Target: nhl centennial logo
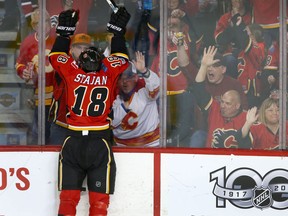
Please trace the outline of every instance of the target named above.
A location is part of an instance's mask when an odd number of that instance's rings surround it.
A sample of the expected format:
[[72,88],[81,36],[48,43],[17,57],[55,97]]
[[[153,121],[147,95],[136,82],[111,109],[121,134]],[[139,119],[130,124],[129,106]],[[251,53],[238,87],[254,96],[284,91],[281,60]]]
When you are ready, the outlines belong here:
[[215,182],[214,186],[213,193],[216,197],[216,208],[226,208],[226,202],[228,201],[233,205],[239,208],[247,209],[248,208],[253,208],[253,207],[261,209],[270,208],[281,210],[288,209],[288,170],[284,169],[273,169],[267,173],[262,177],[257,171],[250,168],[241,168],[234,170],[228,175],[226,177],[226,166],[210,173],[210,182]]

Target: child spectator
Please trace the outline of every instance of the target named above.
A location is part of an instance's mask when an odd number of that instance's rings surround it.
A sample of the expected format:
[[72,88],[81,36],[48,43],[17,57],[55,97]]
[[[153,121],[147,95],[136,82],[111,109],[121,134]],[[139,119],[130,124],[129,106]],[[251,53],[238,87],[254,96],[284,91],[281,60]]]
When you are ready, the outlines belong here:
[[[242,48],[235,46],[234,39],[235,36],[233,30],[232,17],[237,14],[241,15],[242,20],[245,25],[248,25],[252,23],[252,19],[251,12],[246,0],[231,0],[231,7],[230,11],[222,15],[217,23],[216,28],[214,32],[214,36],[218,49],[218,51],[222,53],[225,57],[225,61],[227,62],[227,74],[236,79],[238,75],[237,64],[237,59],[238,55]],[[244,33],[239,33],[242,34]]]
[[241,22],[235,25],[235,36],[237,35],[235,42],[239,45],[242,49],[238,56],[238,80],[241,82],[243,89],[247,96],[249,107],[258,106],[261,104],[261,98],[260,98],[262,89],[260,76],[263,70],[266,58],[267,53],[266,52],[262,28],[259,24],[251,24],[247,27]]

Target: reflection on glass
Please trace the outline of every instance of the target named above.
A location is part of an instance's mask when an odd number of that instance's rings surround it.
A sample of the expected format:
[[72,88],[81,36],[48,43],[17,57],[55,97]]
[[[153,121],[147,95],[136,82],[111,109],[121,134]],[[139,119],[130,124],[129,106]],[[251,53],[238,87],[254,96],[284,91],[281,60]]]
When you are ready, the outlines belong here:
[[23,39],[19,48],[19,54],[16,60],[16,71],[19,77],[26,81],[26,85],[30,85],[34,92],[34,97],[28,100],[34,110],[33,119],[30,136],[28,136],[28,144],[38,144],[38,118],[42,117],[38,115],[39,97],[38,80],[38,76],[40,73],[45,74],[45,101],[44,99],[45,107],[45,144],[49,143],[50,132],[50,128],[51,122],[48,121],[48,114],[52,99],[53,89],[54,71],[48,60],[48,55],[50,51],[55,40],[55,31],[51,27],[50,16],[47,11],[45,15],[46,19],[45,29],[46,43],[46,49],[45,53],[47,58],[45,65],[45,71],[42,71],[39,67],[39,51],[38,47],[39,33],[40,12],[37,8],[31,15],[31,25],[34,31]]
[[0,13],[1,18],[0,31],[0,84],[1,82],[0,91],[0,145],[10,146],[11,145],[24,145],[28,144],[28,134],[32,119],[32,111],[29,106],[27,99],[33,97],[32,89],[26,86],[25,81],[18,77],[15,71],[15,59],[18,54],[18,50],[21,37],[20,31],[22,26],[20,8],[16,0],[4,1],[4,8],[1,8]]
[[[267,148],[263,146],[257,147],[248,143],[237,143],[238,130],[244,125],[246,113],[242,113],[241,109],[248,110],[255,106],[258,111],[263,103],[275,90],[279,89],[279,18],[279,1],[270,1],[268,5],[262,1],[255,0],[247,1],[243,0],[219,1],[189,1],[183,2],[176,0],[168,0],[168,6],[168,42],[167,46],[168,54],[167,58],[168,68],[183,72],[188,83],[193,88],[187,88],[187,84],[174,80],[180,73],[167,72],[168,91],[173,86],[180,85],[185,93],[192,92],[198,105],[193,108],[192,106],[185,111],[183,106],[189,107],[189,102],[194,101],[192,96],[186,97],[183,104],[180,100],[170,100],[180,96],[179,92],[176,96],[167,95],[168,106],[167,127],[168,135],[167,145],[176,146],[228,148]],[[207,11],[213,8],[217,11],[209,22],[215,25],[208,30],[204,26],[200,26],[207,17],[201,16]],[[193,128],[188,146],[182,138],[188,127]],[[209,54],[215,61],[210,65],[203,65],[203,59]],[[197,71],[205,68],[202,78],[195,82]],[[187,12],[187,4],[196,3],[196,10]],[[234,106],[236,111],[226,116],[224,110]],[[215,53],[205,53],[210,45],[217,47]],[[207,92],[218,104],[213,102],[205,99]],[[213,40],[206,35],[211,29],[214,36]],[[208,132],[208,138],[205,145],[203,140]],[[194,64],[196,68],[196,75],[193,69],[190,64]],[[174,56],[171,49],[175,45],[174,52],[178,54]],[[184,123],[189,120],[194,123],[190,125]],[[236,91],[234,94],[226,94],[231,90]],[[224,60],[219,60],[218,55],[222,55]],[[186,119],[183,122],[181,117],[186,115]],[[279,145],[269,148],[278,149]],[[185,56],[185,44],[188,48]],[[236,104],[236,98],[242,99]],[[168,136],[170,131],[172,131],[172,137]],[[200,82],[203,87],[199,90]],[[236,110],[238,104],[242,105]],[[187,24],[188,30],[184,31]],[[203,112],[198,112],[200,107]],[[179,128],[184,125],[184,130]],[[188,46],[186,40],[190,40]],[[218,106],[219,109],[211,109]],[[188,117],[192,113],[192,119]],[[232,97],[226,99],[227,95]],[[183,60],[188,58],[188,62]],[[235,95],[234,100],[231,95]]]
[[[227,1],[207,0],[189,0],[185,1],[175,0],[163,1],[168,13],[168,30],[167,53],[165,57],[167,61],[167,71],[160,71],[160,56],[159,52],[160,36],[159,28],[160,12],[159,0],[141,0],[137,1],[117,0],[118,7],[124,5],[132,16],[126,30],[127,45],[130,51],[131,59],[135,59],[135,51],[141,51],[145,58],[145,66],[160,76],[164,74],[167,78],[167,146],[188,147],[206,147],[208,127],[213,122],[217,121],[217,115],[210,113],[200,111],[195,96],[203,93],[194,91],[195,79],[201,64],[204,49],[212,45],[218,48],[217,52],[224,56],[223,64],[218,67],[217,63],[207,69],[204,83],[206,90],[219,105],[225,93],[230,90],[236,90],[240,95],[242,108],[246,111],[255,106],[259,114],[264,102],[276,91],[281,89],[279,75],[280,46],[279,35],[279,1],[245,0],[231,0]],[[38,45],[35,39],[32,50],[25,42],[29,36],[32,42],[39,23],[31,23],[31,14],[36,8],[31,5],[37,6],[38,1],[20,5],[20,1],[10,0],[4,2],[5,7],[0,13],[2,20],[0,27],[0,80],[1,84],[0,99],[0,145],[37,144],[33,137],[38,131],[33,122],[38,118],[37,100],[37,80],[38,66],[37,59]],[[106,26],[112,11],[108,4],[103,4],[98,1],[85,0],[63,1],[46,1],[47,10],[50,14],[45,25],[51,22],[52,29],[57,25],[59,13],[63,10],[72,8],[80,10],[80,19],[76,33],[86,33],[91,36],[91,44],[97,46],[108,55],[110,51],[110,42],[111,34],[107,34]],[[46,77],[46,99],[44,103],[48,109],[53,90],[50,88],[48,71],[45,71]],[[59,144],[48,140],[49,134],[49,125],[48,120],[45,130],[47,139],[45,144]],[[51,49],[48,38],[46,44],[46,50],[39,50],[47,55]],[[47,60],[45,70],[50,68]],[[33,51],[35,56],[31,56]]]

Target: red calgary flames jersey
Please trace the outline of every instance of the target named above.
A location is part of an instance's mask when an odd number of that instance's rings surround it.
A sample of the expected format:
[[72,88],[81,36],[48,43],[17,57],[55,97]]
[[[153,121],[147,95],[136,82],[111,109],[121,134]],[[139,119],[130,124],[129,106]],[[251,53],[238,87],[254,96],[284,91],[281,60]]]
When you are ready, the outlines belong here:
[[261,86],[260,79],[257,78],[257,74],[261,72],[262,71],[263,63],[264,65],[266,55],[265,54],[265,46],[263,42],[259,43],[255,43],[250,40],[250,42],[246,49],[241,51],[239,54],[238,59],[238,79],[242,84],[243,89],[246,94],[252,87],[254,90],[254,94],[258,96],[259,95],[261,90]]
[[[250,132],[249,137],[252,144],[253,149],[257,149],[274,150],[279,149],[279,131],[275,134],[267,127],[263,124],[261,123],[257,123],[259,124],[255,124],[250,128]],[[286,146],[288,142],[288,130],[286,130]],[[288,125],[288,122],[286,122],[286,129]]]
[[[23,70],[26,68],[27,64],[31,62],[33,65],[33,72],[35,75],[35,93],[34,97],[36,101],[36,105],[38,105],[38,78],[39,60],[38,51],[39,53],[38,46],[38,42],[37,33],[33,33],[26,37],[24,41],[21,43],[19,56],[18,57],[16,61],[16,70],[19,77],[23,78]],[[46,57],[45,66],[45,105],[49,106],[51,103],[53,90],[54,80],[53,78],[54,72],[53,68],[50,63],[48,59],[48,56],[55,41],[56,35],[54,31],[51,31],[45,42],[46,48],[45,53]]]
[[128,67],[128,62],[126,59],[113,56],[106,57],[103,61],[101,71],[86,73],[76,65],[76,62],[70,57],[63,53],[50,53],[50,62],[65,82],[66,92],[66,103],[68,111],[67,118],[68,128],[72,130],[101,130],[108,129],[110,125],[108,114],[110,113],[112,104],[115,98],[115,90],[117,83],[118,76]]
[[221,109],[219,103],[215,100],[213,100],[209,109],[208,121],[209,123],[208,134],[206,143],[206,147],[208,148],[212,147],[213,148],[241,148],[236,140],[237,132],[238,129],[242,128],[245,122],[246,118],[246,112],[242,112],[240,113],[236,116],[232,118],[224,118],[221,114]]

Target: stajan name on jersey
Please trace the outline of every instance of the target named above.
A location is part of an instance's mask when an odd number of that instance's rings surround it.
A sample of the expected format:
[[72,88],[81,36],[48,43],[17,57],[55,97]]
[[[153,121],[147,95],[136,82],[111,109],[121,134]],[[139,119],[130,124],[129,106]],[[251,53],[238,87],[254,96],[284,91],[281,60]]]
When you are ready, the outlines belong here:
[[74,82],[75,82],[88,85],[106,85],[107,83],[107,81],[108,77],[106,76],[95,76],[95,73],[93,76],[86,74],[88,75],[82,74],[77,74],[76,78],[75,76]]

